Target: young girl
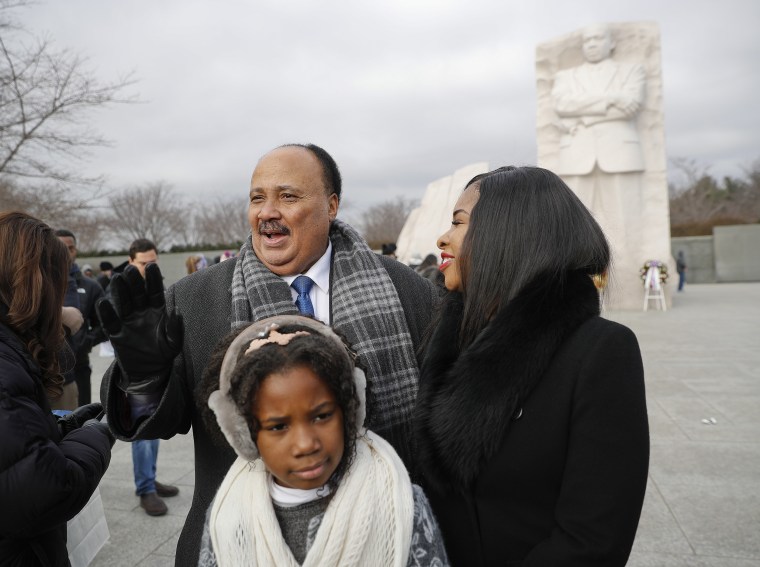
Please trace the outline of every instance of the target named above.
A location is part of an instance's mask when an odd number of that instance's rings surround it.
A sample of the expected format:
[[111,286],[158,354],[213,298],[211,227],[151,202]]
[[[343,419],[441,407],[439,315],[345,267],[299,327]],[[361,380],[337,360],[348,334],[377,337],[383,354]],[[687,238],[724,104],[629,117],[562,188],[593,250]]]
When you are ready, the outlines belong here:
[[443,566],[448,563],[438,528],[422,489],[411,484],[406,468],[389,443],[363,427],[366,413],[365,375],[355,364],[352,352],[327,325],[299,316],[279,316],[259,321],[222,341],[213,353],[202,382],[202,392],[209,392],[207,421],[216,421],[238,457],[225,477],[207,513],[198,565],[327,566],[334,565],[389,566],[420,565]]

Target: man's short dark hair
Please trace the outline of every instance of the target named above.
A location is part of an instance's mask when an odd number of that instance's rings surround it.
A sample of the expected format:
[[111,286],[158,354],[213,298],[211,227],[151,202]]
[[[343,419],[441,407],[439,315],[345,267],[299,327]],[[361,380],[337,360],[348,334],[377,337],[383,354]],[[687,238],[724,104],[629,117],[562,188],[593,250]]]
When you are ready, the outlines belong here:
[[340,201],[341,196],[342,184],[341,174],[335,161],[330,154],[320,147],[313,144],[305,144],[291,143],[279,147],[298,147],[303,148],[311,152],[319,161],[323,171],[323,182],[327,191],[328,196],[335,193]]
[[74,234],[74,233],[69,230],[65,229],[58,229],[53,233],[58,237],[71,237],[74,241],[75,245],[76,243],[76,238]]
[[101,261],[99,267],[101,271],[111,270],[115,269],[112,263],[108,261],[103,261],[102,263]]
[[142,253],[147,252],[152,250],[158,252],[156,247],[154,243],[148,239],[142,238],[134,240],[129,248],[129,258],[133,260],[135,259],[137,253]]

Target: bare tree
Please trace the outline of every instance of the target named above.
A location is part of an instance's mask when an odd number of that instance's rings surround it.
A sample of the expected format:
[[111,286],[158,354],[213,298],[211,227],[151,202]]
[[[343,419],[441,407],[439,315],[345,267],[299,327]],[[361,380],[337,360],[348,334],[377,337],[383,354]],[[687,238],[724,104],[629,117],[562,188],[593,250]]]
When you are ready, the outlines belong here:
[[36,217],[53,226],[68,224],[74,217],[79,218],[92,212],[94,222],[99,213],[93,208],[92,201],[100,192],[99,187],[90,194],[78,193],[60,188],[51,186],[44,189],[38,186],[20,185],[8,178],[0,175],[0,210],[21,210]]
[[384,243],[395,243],[411,210],[418,205],[416,200],[399,197],[393,200],[389,200],[372,206],[361,214],[361,218],[359,222],[359,228],[371,248],[378,248]]
[[[27,0],[0,0],[0,209],[17,208],[34,215],[54,226],[80,227],[80,233],[91,232],[94,238],[103,215],[91,210],[91,203],[103,194],[102,176],[89,176],[82,174],[81,162],[93,147],[108,145],[108,141],[89,126],[87,120],[93,110],[115,103],[132,101],[134,97],[123,97],[120,93],[133,82],[129,76],[110,82],[101,82],[86,66],[86,60],[68,51],[54,48],[49,40],[35,38],[13,20],[14,10],[25,7]],[[97,246],[97,241],[90,239],[91,245]]]
[[25,42],[21,39],[29,33],[14,25],[11,20],[12,10],[26,3],[9,0],[0,0],[0,174],[32,184],[53,184],[66,186],[97,185],[101,178],[83,176],[75,165],[92,147],[107,145],[107,141],[87,125],[86,119],[93,110],[112,103],[132,101],[132,97],[121,97],[120,92],[133,82],[129,76],[110,82],[103,82],[96,78],[86,66],[86,60],[66,50],[56,50],[49,40],[31,39]]
[[671,160],[676,168],[685,176],[687,182],[683,185],[670,186],[671,197],[670,204],[671,223],[678,224],[703,221],[725,212],[725,201],[718,192],[717,182],[708,174],[706,169],[697,165],[694,160],[675,158]]
[[84,210],[78,211],[68,216],[64,222],[56,224],[56,228],[66,228],[72,231],[76,235],[77,245],[80,255],[88,253],[98,253],[106,248],[106,245],[111,237],[110,218],[109,214],[101,209],[91,208]]
[[210,204],[197,204],[195,208],[194,225],[194,234],[196,243],[217,247],[226,247],[243,241],[250,230],[250,226],[248,222],[246,201],[246,197],[228,197],[217,199]]
[[161,250],[167,249],[172,244],[186,244],[190,239],[191,224],[189,207],[170,185],[163,181],[158,181],[122,191],[109,197],[111,212],[110,224],[112,233],[126,245],[138,238],[149,238]]
[[680,185],[670,185],[670,202],[671,232],[673,236],[703,235],[712,233],[712,227],[718,225],[753,223],[760,222],[760,162],[756,162],[746,173],[744,178],[725,177],[720,181],[708,174],[706,168],[698,166],[694,160],[684,159],[673,159],[673,165],[684,174],[686,182]]

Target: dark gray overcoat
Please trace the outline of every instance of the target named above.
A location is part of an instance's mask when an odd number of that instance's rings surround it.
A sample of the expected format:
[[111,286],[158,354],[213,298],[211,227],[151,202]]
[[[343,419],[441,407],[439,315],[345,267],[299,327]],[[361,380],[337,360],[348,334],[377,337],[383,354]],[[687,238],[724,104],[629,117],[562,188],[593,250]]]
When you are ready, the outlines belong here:
[[[209,267],[184,278],[169,288],[166,295],[167,309],[181,316],[183,336],[182,352],[175,360],[169,383],[158,408],[151,418],[141,423],[136,431],[127,431],[120,427],[120,420],[116,418],[108,420],[118,438],[126,440],[162,438],[168,439],[177,434],[186,434],[192,425],[195,451],[195,490],[192,504],[179,540],[175,562],[177,566],[195,565],[197,561],[205,513],[226,473],[236,456],[228,445],[215,444],[210,437],[195,403],[194,395],[211,352],[219,340],[231,330],[231,282],[237,259],[231,259]],[[417,351],[423,333],[427,327],[438,298],[438,293],[431,283],[400,262],[386,257],[378,256],[397,290],[414,346]],[[114,363],[103,378],[101,395],[109,416],[116,416],[128,410],[125,393],[116,386],[120,370]],[[406,463],[409,458],[408,449],[396,446],[397,450]]]

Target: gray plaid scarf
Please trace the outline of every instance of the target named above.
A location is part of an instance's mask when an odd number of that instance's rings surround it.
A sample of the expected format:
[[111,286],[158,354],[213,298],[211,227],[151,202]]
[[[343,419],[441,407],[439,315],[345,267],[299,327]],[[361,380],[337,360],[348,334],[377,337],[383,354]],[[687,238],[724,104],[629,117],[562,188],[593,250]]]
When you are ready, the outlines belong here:
[[[330,285],[331,317],[332,326],[345,336],[367,370],[368,379],[374,396],[377,410],[369,426],[379,433],[391,426],[407,423],[416,399],[419,374],[412,341],[397,292],[389,276],[376,255],[350,226],[336,219],[332,224],[329,235],[333,248]],[[253,252],[250,235],[241,248],[232,280],[232,329],[269,316],[298,313],[288,285],[264,266]]]

